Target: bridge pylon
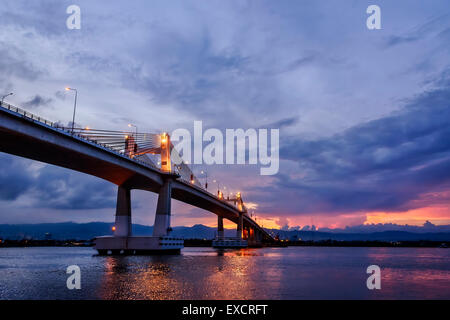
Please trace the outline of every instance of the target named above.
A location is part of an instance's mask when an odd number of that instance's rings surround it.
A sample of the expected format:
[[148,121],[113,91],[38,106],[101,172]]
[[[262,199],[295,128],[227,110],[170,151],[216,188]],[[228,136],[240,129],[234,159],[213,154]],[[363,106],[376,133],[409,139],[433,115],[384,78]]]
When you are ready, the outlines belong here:
[[155,253],[159,254],[168,253],[179,253],[184,246],[184,240],[180,238],[175,238],[170,236],[171,228],[170,229],[171,207],[172,178],[169,176],[164,179],[164,183],[160,188],[152,236],[136,237],[132,237],[131,226],[131,206],[130,189],[123,186],[118,187],[116,215],[116,222],[113,228],[114,232],[113,236],[96,237],[95,242],[95,247],[98,251],[100,255],[105,255],[110,252],[113,254],[140,254]]
[[164,183],[159,192],[158,200],[157,205],[155,217],[155,221],[153,231],[153,236],[168,236],[171,230],[170,226],[171,208],[171,179],[166,179]]
[[219,239],[223,239],[224,237],[224,229],[223,220],[223,216],[219,215],[218,216],[218,237]]
[[130,189],[123,186],[119,186],[118,189],[117,196],[116,211],[115,224],[113,228],[114,236],[119,237],[126,237],[131,236],[132,232],[131,209],[131,204]]
[[243,212],[239,212],[239,217],[237,225],[237,231],[236,236],[238,239],[242,239],[243,233]]

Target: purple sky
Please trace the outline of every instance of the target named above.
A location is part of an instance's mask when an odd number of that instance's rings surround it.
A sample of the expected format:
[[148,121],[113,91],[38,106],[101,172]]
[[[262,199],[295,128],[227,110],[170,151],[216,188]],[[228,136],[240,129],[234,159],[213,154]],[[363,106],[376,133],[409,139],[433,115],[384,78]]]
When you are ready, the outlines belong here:
[[[211,179],[217,179],[231,191],[242,191],[245,201],[257,205],[256,213],[270,225],[288,226],[315,224],[324,227],[340,227],[375,222],[424,223],[427,219],[436,224],[450,224],[450,8],[447,1],[241,1],[76,1],[81,9],[81,30],[68,30],[66,9],[73,1],[35,1],[3,0],[0,9],[0,93],[15,92],[7,101],[53,121],[71,121],[73,96],[63,91],[67,85],[79,90],[77,122],[90,127],[123,130],[132,122],[142,131],[192,129],[194,120],[202,120],[205,128],[280,128],[281,161],[279,174],[271,177],[259,176],[259,167],[239,166],[212,166],[207,168]],[[76,221],[113,221],[116,187],[96,178],[0,153],[0,223]],[[138,191],[133,193],[134,222],[153,225],[156,195]],[[216,216],[175,202],[174,225],[214,224]],[[368,30],[366,9],[369,4],[379,4],[382,14],[382,30]]]

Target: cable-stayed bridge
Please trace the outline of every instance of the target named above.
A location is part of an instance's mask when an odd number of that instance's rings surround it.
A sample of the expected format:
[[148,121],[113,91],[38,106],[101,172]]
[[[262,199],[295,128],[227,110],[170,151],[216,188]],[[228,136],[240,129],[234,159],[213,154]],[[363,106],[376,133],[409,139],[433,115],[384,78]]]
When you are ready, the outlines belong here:
[[[223,219],[227,219],[237,224],[235,240],[244,240],[251,245],[259,245],[265,242],[271,242],[275,239],[248,215],[244,202],[239,192],[234,199],[225,199],[220,191],[216,194],[211,193],[203,186],[187,164],[181,158],[174,148],[167,133],[144,133],[129,131],[116,131],[86,128],[68,128],[42,118],[19,108],[3,103],[0,107],[0,151],[81,172],[104,179],[118,186],[115,224],[112,236],[96,238],[96,247],[101,254],[107,251],[131,253],[129,252],[158,250],[169,251],[178,251],[183,245],[182,240],[170,237],[171,199],[175,199],[216,214],[218,218],[218,239],[224,239]],[[133,188],[158,193],[158,198],[153,233],[153,237],[133,237],[131,227],[131,201],[130,192]]]

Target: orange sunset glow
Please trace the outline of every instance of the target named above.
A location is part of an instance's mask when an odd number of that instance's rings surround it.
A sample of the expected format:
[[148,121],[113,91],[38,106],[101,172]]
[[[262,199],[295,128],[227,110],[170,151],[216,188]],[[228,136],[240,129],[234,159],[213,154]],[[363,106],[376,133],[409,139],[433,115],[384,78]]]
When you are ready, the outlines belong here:
[[396,224],[404,224],[420,226],[427,220],[434,224],[439,225],[443,225],[450,224],[450,207],[426,207],[407,211],[403,212],[377,212],[367,213],[367,219],[365,224],[391,223]]

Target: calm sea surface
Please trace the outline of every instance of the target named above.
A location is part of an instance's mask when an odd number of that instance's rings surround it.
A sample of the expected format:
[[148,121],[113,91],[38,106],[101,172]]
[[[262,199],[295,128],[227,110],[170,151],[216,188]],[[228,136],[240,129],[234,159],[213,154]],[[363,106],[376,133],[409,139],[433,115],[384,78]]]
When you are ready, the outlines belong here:
[[[0,299],[433,299],[450,299],[450,249],[385,248],[339,248],[303,247],[250,249],[220,252],[210,248],[185,248],[179,256],[157,256],[101,257],[91,248],[56,248],[0,248]],[[381,290],[368,290],[366,286],[366,268],[373,263],[381,268]],[[68,290],[66,286],[66,268],[70,265],[78,265],[81,270],[81,290]]]

